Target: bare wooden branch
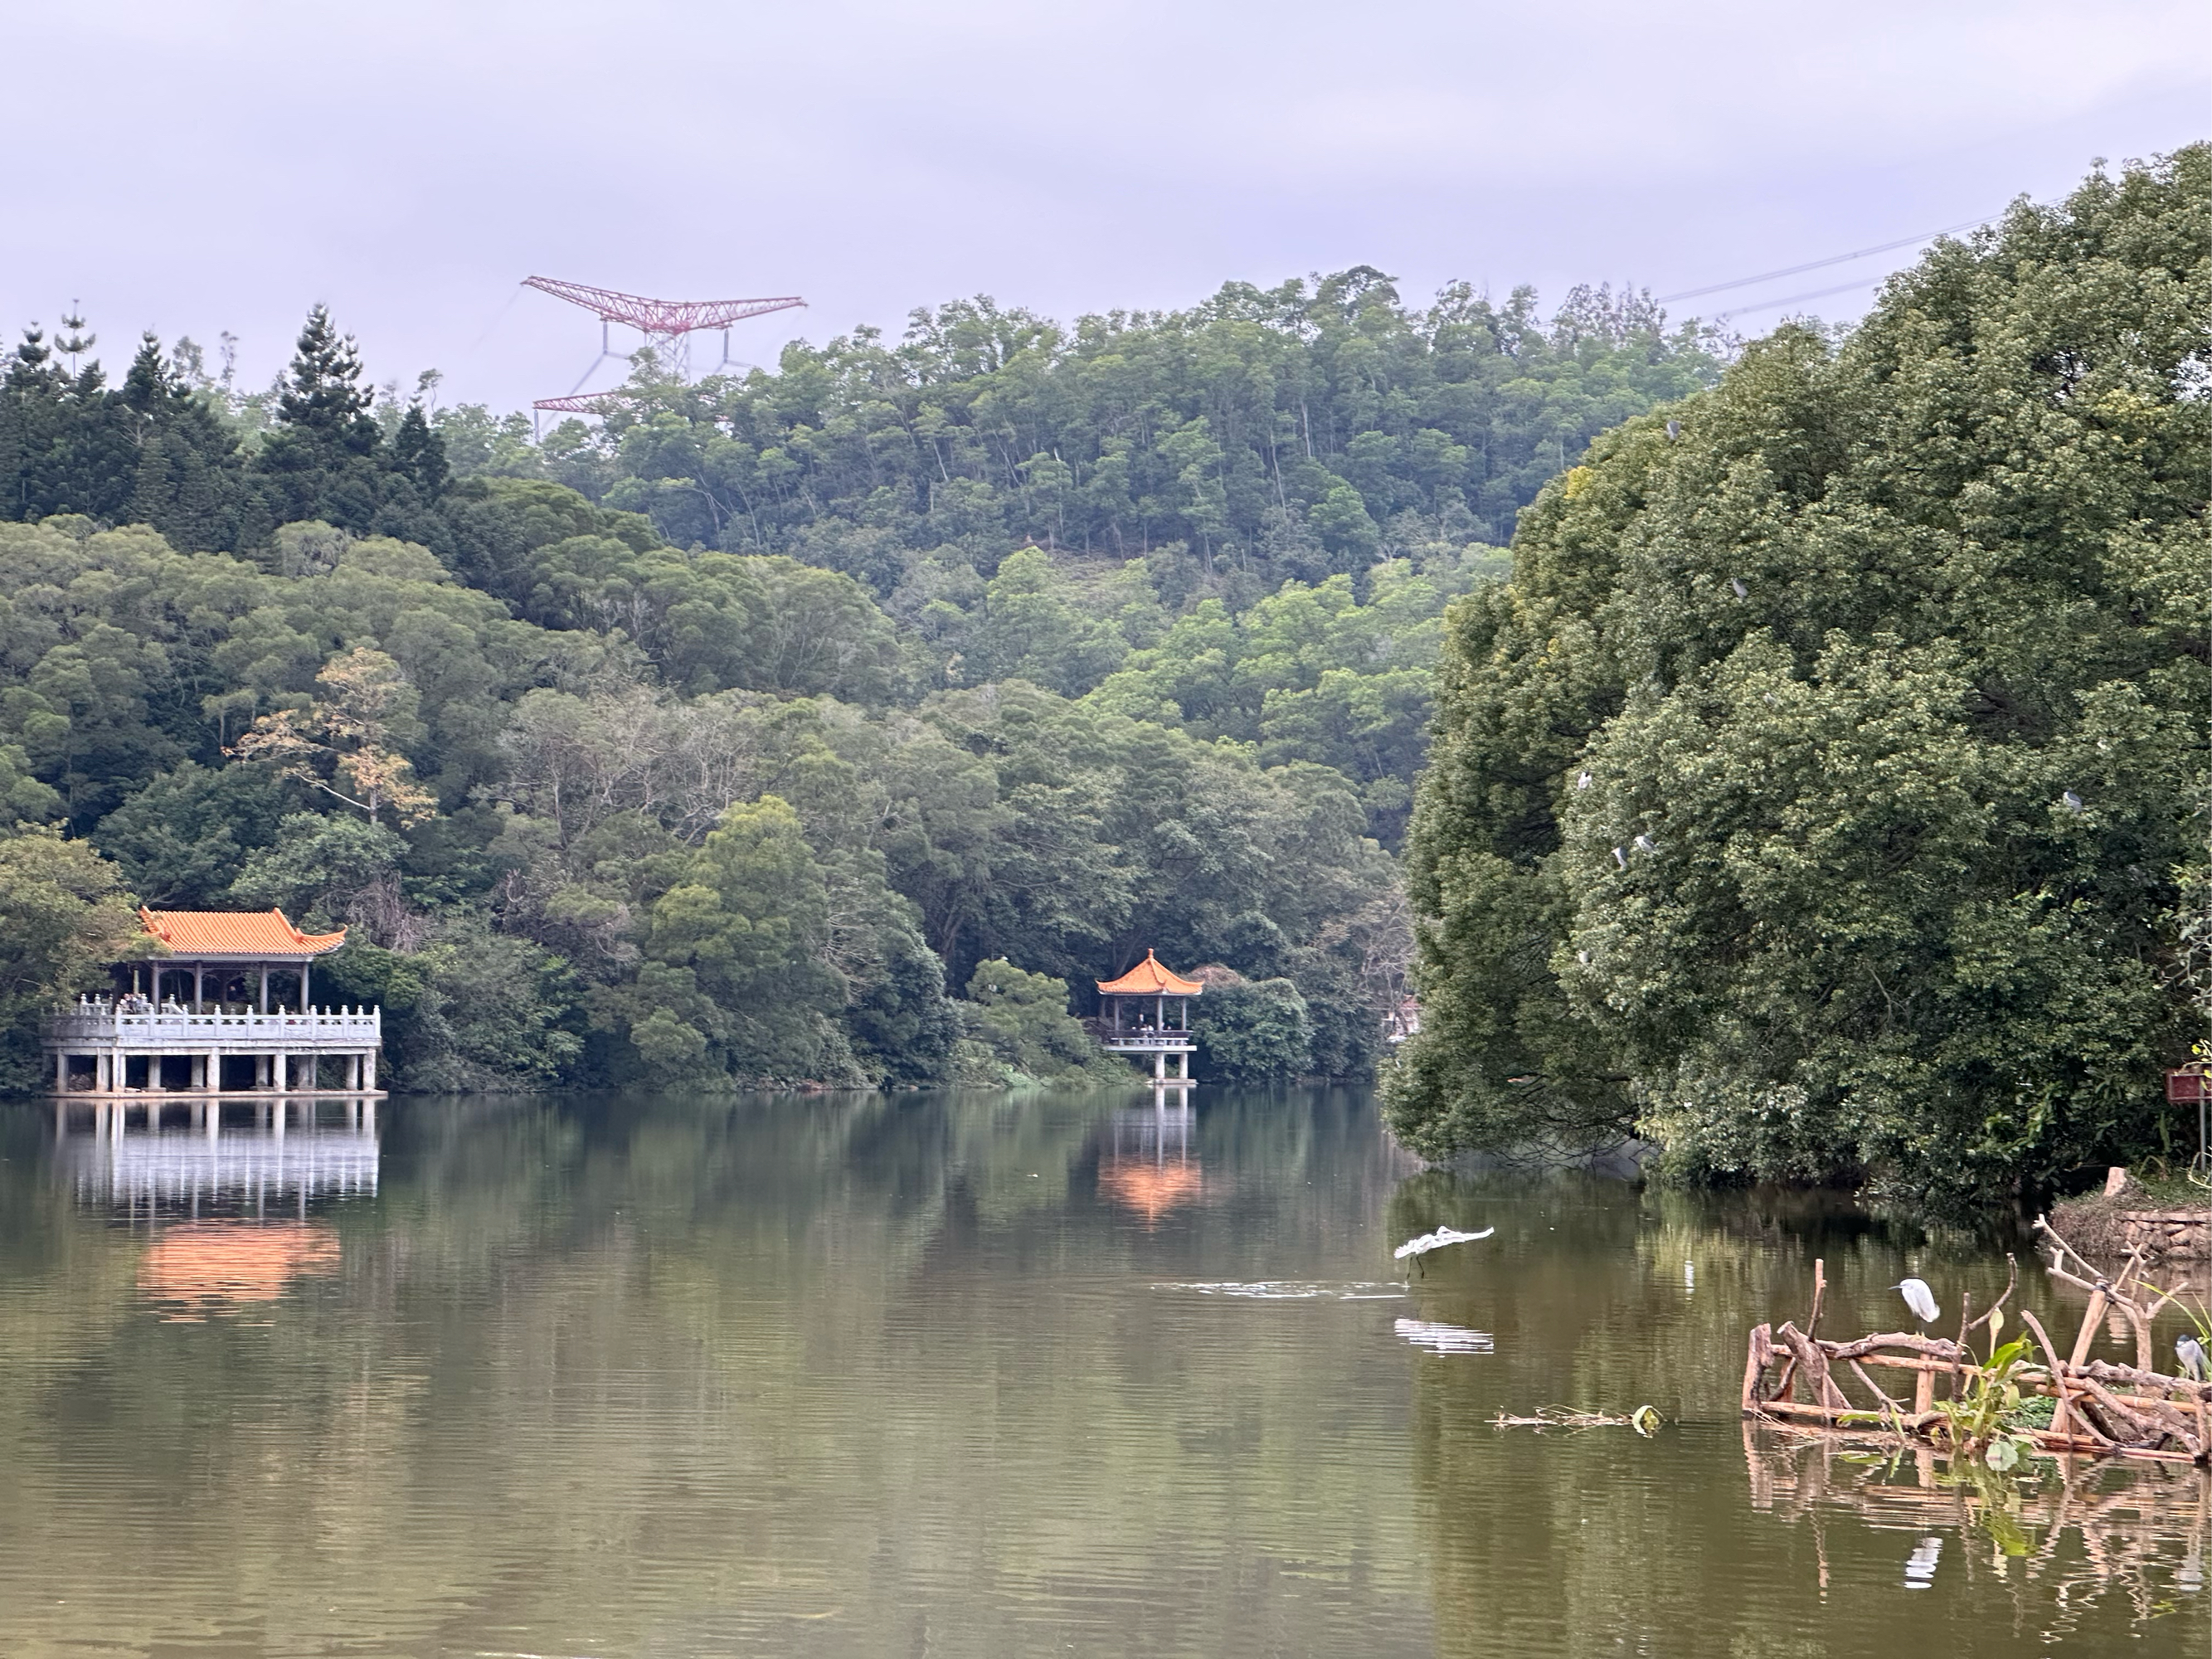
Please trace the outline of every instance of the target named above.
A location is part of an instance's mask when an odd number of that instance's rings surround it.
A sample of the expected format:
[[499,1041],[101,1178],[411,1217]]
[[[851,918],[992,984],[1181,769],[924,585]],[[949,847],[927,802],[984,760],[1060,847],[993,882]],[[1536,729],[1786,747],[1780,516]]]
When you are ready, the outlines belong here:
[[1854,1358],[1846,1362],[1863,1382],[1883,1404],[1890,1411],[1902,1414],[1906,1408],[1881,1388],[1863,1368],[1859,1360]]
[[1790,1323],[1785,1323],[1777,1334],[1796,1358],[1800,1370],[1813,1383],[1816,1403],[1828,1409],[1851,1409],[1851,1406],[1830,1374],[1826,1358],[1812,1340]]

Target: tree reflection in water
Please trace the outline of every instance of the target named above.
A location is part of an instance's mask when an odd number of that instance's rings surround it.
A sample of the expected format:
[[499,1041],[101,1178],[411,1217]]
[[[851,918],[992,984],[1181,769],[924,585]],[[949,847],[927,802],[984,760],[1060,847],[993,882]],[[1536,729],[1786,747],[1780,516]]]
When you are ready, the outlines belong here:
[[2203,1595],[2208,1516],[2212,1514],[2212,1470],[2184,1465],[2036,1458],[2008,1477],[1975,1465],[1954,1474],[1948,1461],[1924,1446],[1902,1449],[1893,1458],[1869,1455],[1840,1437],[1810,1430],[1783,1430],[1746,1423],[1742,1435],[1753,1507],[1790,1522],[1811,1525],[1821,1590],[1830,1588],[1829,1516],[1846,1513],[1867,1528],[1911,1536],[1910,1554],[1900,1539],[1901,1581],[1942,1589],[1942,1539],[1953,1538],[1957,1573],[1987,1590],[1986,1578],[2008,1585],[2026,1623],[2046,1644],[2072,1637],[2085,1613],[2109,1597],[2123,1597],[2136,1626],[2175,1611],[2179,1597]]

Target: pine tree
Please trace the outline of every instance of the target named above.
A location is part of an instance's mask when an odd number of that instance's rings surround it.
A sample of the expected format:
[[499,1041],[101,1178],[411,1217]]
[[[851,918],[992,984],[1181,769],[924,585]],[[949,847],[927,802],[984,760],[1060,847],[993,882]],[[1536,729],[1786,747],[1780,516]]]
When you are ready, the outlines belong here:
[[97,343],[97,335],[85,333],[86,319],[80,314],[65,313],[61,319],[61,328],[65,331],[57,336],[54,349],[58,354],[69,357],[70,375],[76,375],[78,358],[89,351]]
[[123,403],[146,423],[141,433],[142,443],[174,390],[158,340],[150,331],[143,335],[121,389]]
[[424,503],[433,502],[443,494],[450,480],[451,470],[442,439],[431,428],[420,402],[410,404],[392,440],[394,467],[410,480]]
[[358,534],[369,532],[391,480],[380,426],[370,412],[374,392],[361,385],[362,364],[355,340],[337,331],[326,307],[318,305],[308,313],[279,396],[277,427],[257,457],[254,467],[271,526],[318,519]]
[[358,447],[363,424],[374,434],[376,429],[369,412],[374,392],[360,386],[362,366],[354,339],[337,333],[326,307],[319,304],[312,309],[300,335],[279,404],[279,420],[288,426]]

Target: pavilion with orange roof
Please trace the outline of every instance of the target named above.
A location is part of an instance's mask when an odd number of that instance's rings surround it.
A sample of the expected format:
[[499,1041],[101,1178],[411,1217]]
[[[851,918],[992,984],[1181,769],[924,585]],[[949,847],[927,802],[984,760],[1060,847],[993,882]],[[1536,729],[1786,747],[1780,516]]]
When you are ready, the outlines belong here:
[[[1101,1042],[1110,1051],[1151,1058],[1154,1079],[1190,1081],[1189,1064],[1194,1044],[1188,1020],[1188,1000],[1204,993],[1202,981],[1184,978],[1159,963],[1154,951],[1148,948],[1145,959],[1114,980],[1097,981],[1102,1012],[1097,1028]],[[1171,1017],[1166,1005],[1171,1000],[1178,1004]],[[1170,1056],[1176,1057],[1176,1069],[1169,1070]]]
[[[347,930],[306,933],[276,908],[261,913],[142,909],[138,915],[149,953],[117,964],[110,994],[81,997],[75,1007],[48,1018],[44,1036],[57,1093],[90,1093],[104,1097],[238,1093],[375,1093],[375,1063],[380,1047],[380,1009],[318,1007],[312,997],[311,963],[343,946]],[[323,1089],[325,1060],[339,1063],[336,1088]]]

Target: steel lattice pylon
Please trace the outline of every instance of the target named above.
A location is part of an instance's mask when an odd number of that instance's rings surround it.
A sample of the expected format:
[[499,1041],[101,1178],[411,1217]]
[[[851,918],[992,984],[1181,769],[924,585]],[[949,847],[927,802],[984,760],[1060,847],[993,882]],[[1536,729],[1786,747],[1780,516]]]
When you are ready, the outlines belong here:
[[724,336],[723,365],[730,362],[728,331],[736,321],[806,305],[799,296],[705,301],[672,301],[641,296],[532,275],[523,284],[594,313],[602,322],[602,351],[568,395],[535,401],[533,410],[539,412],[599,413],[617,393],[580,394],[584,383],[613,352],[609,334],[611,325],[619,322],[665,345],[665,364],[680,378],[688,378],[688,335],[701,331],[721,331]]

